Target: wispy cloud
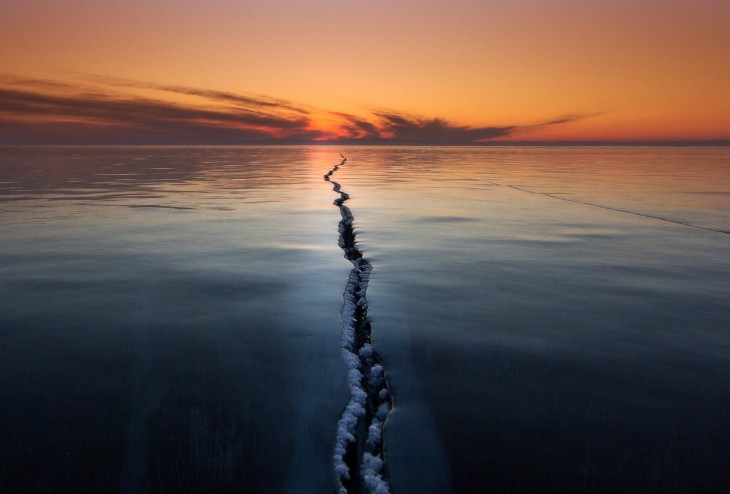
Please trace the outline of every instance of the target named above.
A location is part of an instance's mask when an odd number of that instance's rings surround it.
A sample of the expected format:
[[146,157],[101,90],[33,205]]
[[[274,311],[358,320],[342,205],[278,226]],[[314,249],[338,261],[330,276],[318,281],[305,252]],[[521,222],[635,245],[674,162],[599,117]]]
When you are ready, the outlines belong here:
[[433,143],[438,144],[470,144],[494,138],[507,136],[516,131],[518,126],[500,126],[472,127],[455,125],[441,118],[423,119],[392,112],[379,111],[374,113],[379,120],[386,136],[391,140],[402,143],[413,144]]
[[566,114],[544,122],[535,124],[527,127],[528,128],[538,128],[543,127],[563,124],[594,117],[600,116],[606,114],[603,112],[593,112],[595,113],[573,114]]
[[304,141],[322,136],[321,132],[313,128],[307,111],[282,100],[249,97],[235,94],[180,87],[163,88],[150,84],[150,88],[199,96],[205,99],[200,105],[184,104],[173,101],[138,96],[112,91],[109,85],[97,87],[4,76],[0,81],[0,128],[23,129],[3,133],[2,142],[33,142],[38,139],[47,141],[50,134],[57,133],[75,142],[118,142],[120,134],[128,137],[134,136],[133,142],[166,143],[241,143],[277,140],[295,140]]
[[339,126],[341,139],[377,139],[381,138],[381,133],[378,127],[372,122],[360,117],[345,113],[337,112],[333,112],[331,113],[342,120]]
[[289,101],[262,95],[249,96],[228,92],[197,88],[186,86],[161,84],[106,76],[92,75],[82,75],[87,80],[112,87],[126,88],[149,89],[201,97],[209,100],[238,105],[250,110],[255,108],[285,110],[304,115],[308,115],[310,111]]
[[[507,137],[536,128],[564,124],[595,115],[568,114],[531,125],[513,125],[476,127],[457,125],[440,118],[423,118],[391,110],[373,109],[365,116],[316,109],[284,100],[267,96],[242,94],[176,85],[170,85],[93,75],[77,75],[79,81],[73,83],[0,75],[0,143],[41,143],[45,142],[98,143],[199,144],[304,143],[325,139],[340,143],[405,144],[474,144]],[[338,122],[335,130],[320,128],[316,119],[316,114],[328,114]]]
[[340,125],[343,141],[356,140],[360,142],[404,144],[467,145],[487,142],[544,127],[569,123],[598,115],[599,114],[568,114],[542,122],[526,125],[486,126],[477,127],[457,125],[441,118],[423,118],[390,110],[371,110],[372,121],[344,113],[335,114],[344,120]]

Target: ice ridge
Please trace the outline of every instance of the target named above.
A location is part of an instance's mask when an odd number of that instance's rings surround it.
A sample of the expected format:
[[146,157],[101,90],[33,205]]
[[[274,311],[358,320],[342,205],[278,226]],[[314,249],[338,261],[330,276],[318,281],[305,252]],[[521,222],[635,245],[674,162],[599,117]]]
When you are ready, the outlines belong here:
[[392,399],[384,366],[372,344],[371,325],[367,315],[368,305],[366,294],[372,266],[356,245],[356,235],[353,227],[354,217],[351,211],[344,203],[349,199],[349,195],[341,189],[341,185],[330,177],[348,161],[341,154],[342,160],[324,175],[324,180],[331,183],[335,192],[340,196],[333,201],[341,213],[338,242],[345,256],[353,265],[343,295],[343,303],[340,315],[342,327],[341,352],[347,368],[350,398],[338,422],[333,459],[334,470],[339,494],[357,493],[390,494],[384,455],[383,428],[388,414],[392,408]]

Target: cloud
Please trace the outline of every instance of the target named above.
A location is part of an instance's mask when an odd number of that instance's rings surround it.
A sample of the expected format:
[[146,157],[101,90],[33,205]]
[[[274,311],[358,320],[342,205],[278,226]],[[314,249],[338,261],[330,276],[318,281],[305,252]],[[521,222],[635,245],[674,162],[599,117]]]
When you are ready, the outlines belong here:
[[460,126],[452,124],[441,118],[424,119],[408,116],[394,112],[381,112],[374,113],[379,120],[381,125],[382,133],[392,141],[405,144],[422,144],[426,143],[441,144],[471,144],[494,138],[507,136],[516,131],[519,126],[496,126],[478,127]]
[[138,98],[125,98],[113,99],[100,95],[88,95],[68,96],[48,95],[25,91],[0,89],[0,112],[29,113],[43,113],[47,115],[71,115],[78,118],[86,118],[119,123],[128,123],[145,126],[167,123],[184,123],[201,122],[235,124],[241,124],[256,127],[288,130],[301,128],[310,122],[305,118],[291,120],[274,115],[235,109],[222,111],[180,106],[172,103]]
[[[279,100],[263,99],[205,90],[197,91],[197,95],[210,100],[232,102],[236,104],[195,106],[176,102],[111,92],[106,88],[100,89],[42,80],[16,78],[4,76],[0,88],[0,127],[5,130],[0,138],[3,143],[58,141],[53,135],[76,142],[101,143],[118,142],[121,137],[131,138],[134,143],[241,143],[286,140],[308,141],[323,134],[313,127],[307,111]],[[186,90],[191,94],[195,92],[192,88],[181,88],[179,92]]]
[[[483,143],[543,127],[564,124],[597,115],[593,114],[568,114],[534,124],[474,127],[454,124],[442,118],[426,118],[401,113],[393,110],[371,109],[369,116],[358,116],[347,113],[318,110],[282,99],[267,96],[242,94],[176,85],[168,85],[117,78],[82,74],[79,81],[65,82],[0,75],[0,143],[43,143],[220,144],[273,143],[308,143],[322,140],[346,144],[466,145]],[[327,115],[336,122],[334,131],[329,124],[326,131],[316,120],[315,115]]]
[[150,89],[168,92],[202,97],[211,100],[227,103],[237,104],[249,109],[256,108],[286,110],[308,116],[308,110],[289,101],[262,95],[250,96],[228,92],[197,88],[185,86],[160,84],[106,76],[92,75],[83,75],[85,79],[113,87],[145,89]]
[[574,122],[575,121],[598,116],[605,114],[601,112],[594,112],[596,113],[572,114],[568,114],[543,122],[528,127],[531,128],[538,128],[548,126]]
[[344,122],[340,124],[339,128],[345,139],[377,139],[381,137],[380,131],[375,124],[365,119],[347,113],[333,112],[332,114],[344,120]]
[[391,110],[371,110],[372,121],[344,113],[333,113],[342,120],[339,126],[341,135],[338,141],[346,143],[396,144],[415,145],[474,145],[513,136],[513,135],[548,126],[564,124],[591,117],[598,114],[568,114],[535,124],[525,125],[485,126],[477,127],[457,125],[441,118],[424,118],[406,114]]

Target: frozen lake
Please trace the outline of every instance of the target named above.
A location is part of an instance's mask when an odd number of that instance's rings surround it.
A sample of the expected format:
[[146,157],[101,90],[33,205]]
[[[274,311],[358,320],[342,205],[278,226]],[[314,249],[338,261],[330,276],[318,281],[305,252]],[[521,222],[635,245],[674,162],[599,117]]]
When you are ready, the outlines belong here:
[[345,155],[348,161],[332,176],[348,195],[359,250],[372,266],[367,294],[375,347],[386,368],[394,405],[385,425],[385,461],[391,492],[725,492],[730,473],[730,148],[610,147],[65,147],[0,147],[0,492],[129,493],[335,492],[333,457],[338,421],[351,396],[341,350],[341,308],[351,266],[338,245],[338,195],[322,177]]

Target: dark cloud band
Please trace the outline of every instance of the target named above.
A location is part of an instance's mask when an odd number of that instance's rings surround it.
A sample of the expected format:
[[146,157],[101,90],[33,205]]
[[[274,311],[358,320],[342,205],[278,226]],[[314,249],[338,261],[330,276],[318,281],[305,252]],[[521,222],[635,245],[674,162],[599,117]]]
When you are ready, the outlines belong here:
[[[197,144],[304,143],[326,140],[346,144],[468,145],[483,143],[540,127],[559,125],[594,116],[569,114],[537,124],[475,127],[455,125],[441,118],[422,118],[388,110],[370,110],[370,118],[335,112],[324,112],[339,122],[337,130],[328,132],[317,128],[312,109],[285,100],[262,96],[255,96],[175,85],[167,85],[100,76],[82,75],[83,82],[77,85],[55,81],[0,75],[0,143],[134,143]],[[198,97],[201,103],[190,104],[134,95],[133,89],[152,90]]]

